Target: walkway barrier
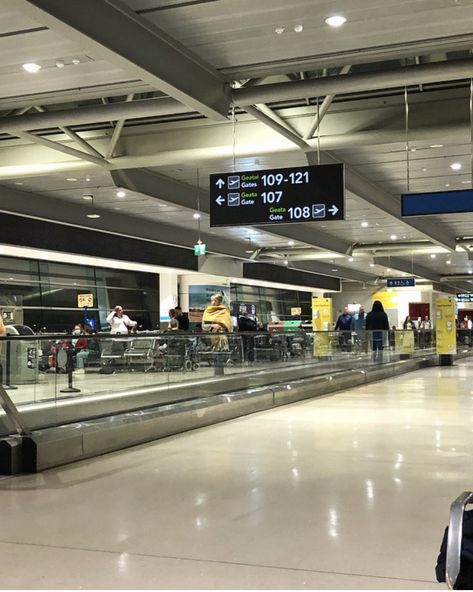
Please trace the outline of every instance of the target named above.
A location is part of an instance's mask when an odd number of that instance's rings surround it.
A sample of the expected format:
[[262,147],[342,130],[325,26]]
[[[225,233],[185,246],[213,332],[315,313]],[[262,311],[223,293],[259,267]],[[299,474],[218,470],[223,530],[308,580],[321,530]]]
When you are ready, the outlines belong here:
[[[377,350],[373,356],[373,334],[369,332],[331,332],[276,331],[227,334],[147,332],[129,335],[97,334],[81,339],[82,348],[76,348],[77,337],[72,335],[9,336],[0,339],[12,344],[11,348],[0,347],[0,365],[6,370],[9,363],[14,365],[16,390],[0,391],[0,474],[18,467],[18,441],[30,443],[22,450],[30,455],[22,464],[30,470],[37,470],[167,435],[169,431],[163,428],[163,417],[172,424],[175,433],[203,425],[200,418],[219,417],[221,421],[260,409],[257,392],[269,389],[263,407],[268,408],[385,378],[437,363],[434,334],[427,339],[413,339],[403,331],[384,331],[382,337],[383,349],[379,350],[380,332],[376,332]],[[473,341],[458,332],[458,356],[469,355],[473,350]],[[60,439],[70,435],[71,447],[63,446]],[[15,458],[3,463],[10,449]],[[214,409],[215,414],[202,412],[205,407]],[[177,419],[187,417],[180,427]]]

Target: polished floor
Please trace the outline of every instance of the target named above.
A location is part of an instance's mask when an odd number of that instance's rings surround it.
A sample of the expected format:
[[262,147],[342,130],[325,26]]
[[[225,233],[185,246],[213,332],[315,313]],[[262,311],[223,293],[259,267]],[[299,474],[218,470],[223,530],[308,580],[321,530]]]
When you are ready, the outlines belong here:
[[465,360],[450,368],[433,368],[213,426],[153,443],[34,475],[0,479],[2,588],[127,588],[414,589],[443,589],[434,582],[434,566],[450,502],[462,491],[473,487],[473,361]]

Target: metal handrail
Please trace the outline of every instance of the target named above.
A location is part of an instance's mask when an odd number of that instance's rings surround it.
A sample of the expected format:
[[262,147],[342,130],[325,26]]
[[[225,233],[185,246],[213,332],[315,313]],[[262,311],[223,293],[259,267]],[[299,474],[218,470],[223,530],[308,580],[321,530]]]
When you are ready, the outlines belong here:
[[463,522],[463,517],[466,505],[473,502],[473,492],[467,491],[461,494],[451,505],[447,544],[446,565],[446,579],[447,587],[453,590],[455,586],[460,570],[462,544]]

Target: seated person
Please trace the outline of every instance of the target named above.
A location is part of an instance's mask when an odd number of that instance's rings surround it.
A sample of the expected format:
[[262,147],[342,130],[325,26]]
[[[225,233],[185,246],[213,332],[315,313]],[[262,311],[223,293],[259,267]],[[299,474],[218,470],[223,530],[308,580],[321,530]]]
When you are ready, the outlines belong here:
[[91,357],[98,357],[99,351],[99,346],[97,340],[90,337],[93,333],[91,327],[87,326],[85,328],[85,336],[80,338],[76,344],[76,351],[77,349],[78,343],[82,341],[81,346],[79,350],[76,355],[77,370],[80,374],[85,372],[85,362]]

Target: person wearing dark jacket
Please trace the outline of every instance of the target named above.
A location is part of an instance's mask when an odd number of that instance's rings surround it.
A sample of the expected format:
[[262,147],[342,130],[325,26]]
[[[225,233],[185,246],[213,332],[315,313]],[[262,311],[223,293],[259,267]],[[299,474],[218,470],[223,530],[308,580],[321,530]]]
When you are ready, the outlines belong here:
[[339,338],[340,351],[350,352],[351,348],[351,329],[352,317],[349,313],[347,305],[345,306],[342,313],[338,318],[335,327],[335,331],[340,331]]
[[388,317],[384,310],[382,303],[377,299],[373,304],[371,312],[369,312],[366,318],[366,331],[372,331],[372,339],[373,361],[382,362],[383,356],[383,341],[384,331],[389,331],[389,322]]

